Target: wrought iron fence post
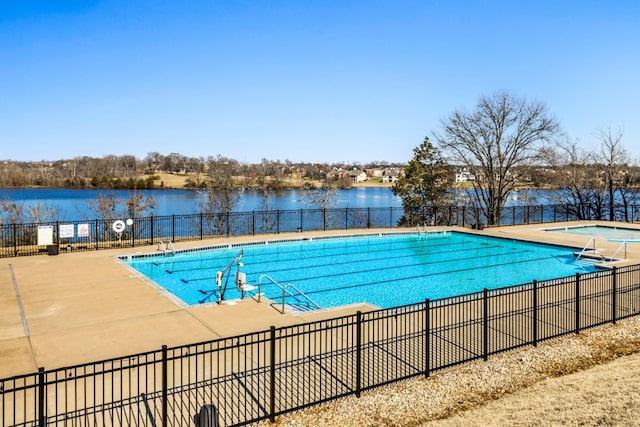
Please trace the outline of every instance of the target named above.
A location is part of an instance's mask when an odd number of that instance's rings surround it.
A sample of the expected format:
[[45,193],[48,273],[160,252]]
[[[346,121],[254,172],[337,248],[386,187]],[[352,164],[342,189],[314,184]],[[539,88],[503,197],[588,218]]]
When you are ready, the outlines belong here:
[[371,220],[370,207],[367,207],[367,228],[371,228]]
[[16,223],[13,223],[12,226],[12,230],[14,246],[14,256],[17,256],[18,254],[18,247],[17,234]]
[[326,208],[324,208],[322,209],[323,217],[323,231],[326,231],[327,229],[327,223],[326,218],[327,220],[326,212]]
[[303,209],[300,209],[300,225],[299,229],[302,233],[303,229]]
[[252,235],[255,236],[255,227],[256,229],[255,222],[255,211],[252,211]]
[[533,309],[532,318],[533,316],[532,323],[533,321],[532,327],[532,331],[533,337],[532,341],[535,348],[538,344],[538,284],[537,280],[533,280]]
[[275,326],[271,326],[270,329],[270,395],[269,418],[270,422],[275,423],[275,410],[276,388],[275,367],[276,341]]
[[151,244],[152,246],[154,243],[154,228],[155,222],[153,218],[150,225]]
[[45,370],[41,366],[38,370],[38,425],[41,427],[46,427],[45,409],[46,381]]
[[483,294],[483,352],[483,357],[484,361],[488,361],[488,336],[489,332],[488,323],[488,289],[484,287]]
[[175,215],[172,215],[172,222],[171,226],[172,232],[172,242],[175,242]]
[[542,205],[540,205],[540,222],[542,223],[546,222],[544,220],[544,206]]
[[580,273],[576,273],[575,284],[575,333],[579,335],[580,327]]
[[356,393],[356,397],[360,398],[361,392],[361,377],[362,373],[361,368],[361,350],[362,340],[361,336],[362,322],[362,312],[357,310],[356,317]]
[[163,344],[162,349],[162,388],[161,406],[162,414],[162,426],[165,427],[167,426],[168,418],[168,384],[167,386],[168,378],[168,367],[167,346]]
[[133,221],[132,224],[129,228],[130,228],[131,237],[131,241],[132,247],[135,247],[135,229]]
[[277,234],[280,234],[280,210],[277,210],[276,213],[277,232]]
[[612,272],[612,323],[616,325],[617,319],[617,267],[613,265]]
[[425,301],[425,330],[424,334],[425,338],[425,349],[424,347],[425,355],[425,378],[428,378],[430,375],[430,331],[431,327],[430,322],[430,300],[428,297]]
[[345,208],[345,230],[347,230],[349,229],[348,216],[348,208],[349,207]]

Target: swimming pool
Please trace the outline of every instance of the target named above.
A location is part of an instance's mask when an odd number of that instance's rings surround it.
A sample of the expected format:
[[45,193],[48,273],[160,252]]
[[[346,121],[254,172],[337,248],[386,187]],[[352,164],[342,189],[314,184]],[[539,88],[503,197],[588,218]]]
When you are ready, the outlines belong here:
[[[246,276],[247,283],[256,285],[266,274],[282,285],[291,283],[323,308],[366,302],[382,308],[386,308],[480,291],[484,288],[497,288],[571,275],[577,272],[594,271],[595,267],[574,264],[574,248],[554,246],[454,232],[422,234],[413,233],[306,239],[297,239],[293,241],[265,242],[192,251],[178,252],[172,256],[161,255],[121,258],[129,265],[189,305],[217,302],[220,294],[216,281],[216,273],[229,267],[223,281],[232,276],[223,299],[227,300],[241,297],[233,282],[239,254],[242,250],[240,269]],[[282,290],[267,280],[262,280],[261,290],[265,297],[279,302],[282,297]]]
[[588,236],[593,237],[599,237],[603,239],[622,240],[640,240],[640,229],[635,229],[620,227],[616,227],[597,225],[586,225],[584,226],[577,226],[558,228],[553,228],[545,229],[545,231],[559,232],[563,233]]

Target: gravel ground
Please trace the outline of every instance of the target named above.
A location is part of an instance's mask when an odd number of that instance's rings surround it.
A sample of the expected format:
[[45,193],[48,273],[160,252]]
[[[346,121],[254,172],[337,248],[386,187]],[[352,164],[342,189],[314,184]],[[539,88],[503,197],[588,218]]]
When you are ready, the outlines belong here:
[[279,417],[275,424],[282,426],[418,426],[555,425],[611,425],[640,426],[640,394],[637,390],[640,379],[640,317],[634,317],[617,323],[583,331],[579,334],[542,343],[537,347],[530,347],[490,357],[488,362],[477,361],[452,369],[434,374],[429,378],[416,378],[363,393],[359,399],[353,396]]

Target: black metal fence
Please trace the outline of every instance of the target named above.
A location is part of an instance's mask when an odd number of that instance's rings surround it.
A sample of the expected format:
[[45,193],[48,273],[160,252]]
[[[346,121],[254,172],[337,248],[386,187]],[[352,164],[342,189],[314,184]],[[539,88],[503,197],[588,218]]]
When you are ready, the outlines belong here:
[[359,396],[362,392],[382,385],[417,376],[429,376],[432,372],[514,349],[636,315],[640,309],[640,266],[630,266],[517,286],[388,309],[367,312],[315,322],[278,328],[206,342],[170,348],[87,364],[24,375],[0,380],[0,418],[2,426],[178,426],[209,425],[197,416],[207,410],[224,426],[248,424],[349,395]]
[[[176,242],[218,237],[318,230],[338,230],[396,227],[404,214],[403,208],[389,207],[385,208],[351,208],[238,212],[222,214],[204,214],[153,216],[132,219],[127,223],[120,219],[122,229],[113,226],[115,221],[103,219],[23,224],[0,224],[0,257],[13,257],[23,255],[52,254],[69,251],[83,251],[152,245],[162,240]],[[577,220],[575,205],[535,205],[504,208],[498,225],[512,225]],[[438,225],[478,226],[487,223],[480,210],[467,207],[445,206],[432,209],[429,222]],[[635,204],[624,208],[630,221],[639,221],[640,211]],[[40,244],[39,235],[42,231],[50,233],[50,243]],[[616,219],[606,217],[589,219]],[[617,213],[622,207],[616,207]]]

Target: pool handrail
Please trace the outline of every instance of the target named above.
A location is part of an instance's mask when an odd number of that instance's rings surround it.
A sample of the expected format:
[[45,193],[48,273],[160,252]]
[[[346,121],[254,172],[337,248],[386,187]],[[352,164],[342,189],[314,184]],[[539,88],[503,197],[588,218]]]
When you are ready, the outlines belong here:
[[286,305],[285,300],[287,295],[297,301],[301,300],[294,294],[288,291],[288,287],[289,288],[293,289],[298,295],[302,297],[317,310],[323,308],[308,296],[291,283],[288,283],[284,285],[281,284],[267,274],[262,274],[258,281],[258,290],[257,294],[258,302],[260,302],[262,294],[261,288],[263,279],[267,279],[273,284],[279,287],[282,291],[282,303],[281,314],[284,314],[285,307]]
[[612,242],[621,242],[621,244],[615,252],[613,256],[612,255],[612,259],[615,258],[618,253],[624,246],[624,258],[626,258],[627,250],[627,243],[640,243],[640,239],[610,239],[607,241]]
[[224,276],[229,270],[236,261],[237,263],[237,271],[239,274],[242,264],[240,261],[244,254],[244,250],[240,250],[240,251],[227,265],[223,270],[216,272],[216,284],[219,290],[219,304],[224,300],[224,295],[226,291],[228,283],[229,278],[228,274],[223,289],[222,284],[222,280]]
[[[175,255],[176,250],[171,240],[167,240],[167,244],[165,244],[163,240],[159,240],[158,243],[158,250],[162,250],[163,251],[165,256],[169,254],[174,255]],[[169,246],[169,248],[166,247]]]
[[[594,254],[595,254],[597,250],[596,247],[596,239],[593,235],[585,245],[581,251],[576,257],[574,261],[575,262],[577,262],[584,254],[587,250],[592,250]],[[593,248],[589,248],[589,246],[593,241]]]

